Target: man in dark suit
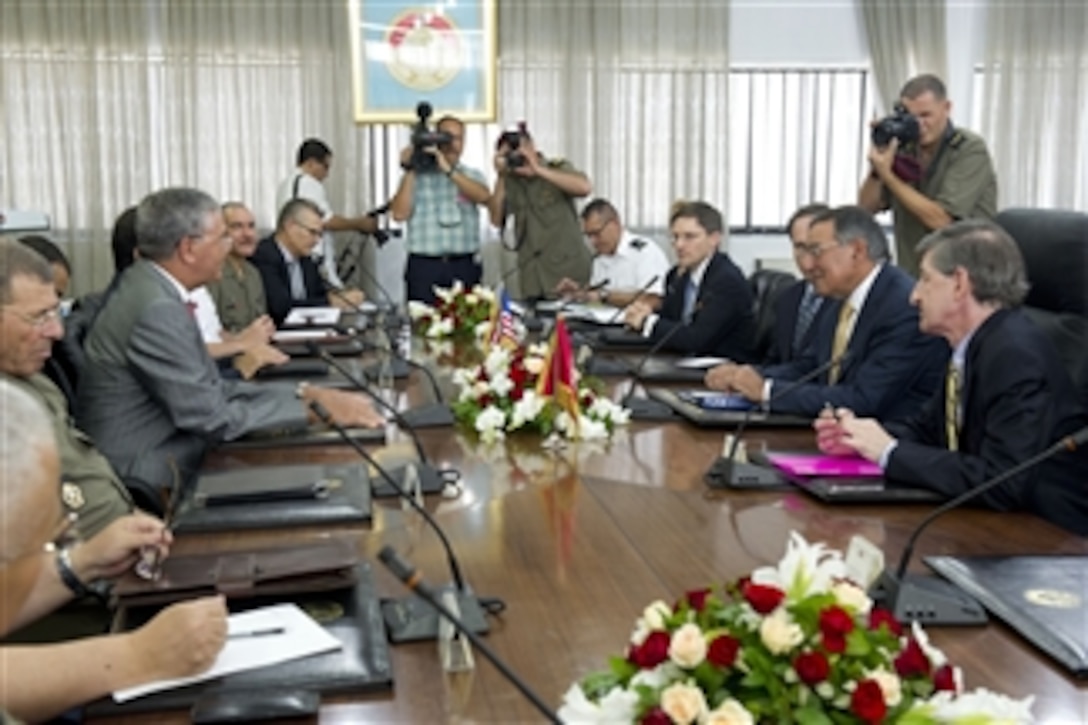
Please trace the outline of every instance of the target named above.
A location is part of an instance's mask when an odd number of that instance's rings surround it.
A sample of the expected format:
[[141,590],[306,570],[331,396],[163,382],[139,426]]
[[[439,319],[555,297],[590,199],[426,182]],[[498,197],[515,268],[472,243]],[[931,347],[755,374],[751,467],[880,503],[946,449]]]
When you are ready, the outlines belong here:
[[[943,341],[926,336],[918,330],[918,312],[908,302],[914,279],[888,263],[888,240],[869,212],[849,205],[816,215],[809,227],[809,240],[800,250],[812,259],[811,279],[817,292],[828,299],[830,309],[816,331],[813,343],[796,361],[759,368],[724,364],[708,372],[705,384],[714,389],[735,391],[778,412],[815,417],[825,405],[848,408],[884,421],[903,419],[915,413],[939,384],[948,347]],[[814,381],[798,385],[774,398],[777,385],[786,385],[825,364],[841,359],[841,364],[832,366]]]
[[307,199],[295,198],[285,204],[279,213],[275,234],[260,241],[250,261],[259,270],[265,291],[268,312],[277,326],[281,324],[292,308],[322,306],[351,307],[347,302],[333,294],[310,255],[321,239],[323,231],[321,213],[317,206]]
[[811,221],[818,214],[829,210],[826,204],[814,203],[800,208],[792,214],[787,224],[787,231],[793,247],[794,259],[803,279],[786,288],[776,299],[774,305],[774,325],[770,348],[764,361],[766,365],[782,363],[797,359],[811,343],[817,328],[830,306],[824,304],[824,298],[817,293],[811,281],[812,259],[804,250]]
[[[820,449],[833,454],[858,453],[883,465],[887,478],[936,491],[951,498],[966,492],[1088,425],[1088,414],[1080,403],[1072,382],[1049,338],[1018,308],[1028,289],[1021,253],[1006,232],[986,220],[961,221],[928,235],[920,244],[921,274],[911,300],[920,310],[920,328],[928,334],[945,338],[952,347],[945,381],[916,416],[887,428],[844,409],[823,414],[815,423]],[[1082,535],[1088,535],[1088,456],[1082,452],[1061,454],[1038,469],[1013,478],[979,496],[975,503],[999,510],[1029,509]]]
[[377,426],[383,422],[366,399],[336,390],[223,380],[201,339],[189,294],[217,276],[231,244],[218,203],[208,195],[195,189],[175,188],[152,193],[138,205],[136,224],[139,260],[124,272],[105,302],[85,342],[86,360],[78,414],[80,426],[95,442],[144,507],[161,508],[160,489],[172,485],[171,458],[186,481],[196,474],[206,448],[257,430],[304,428],[310,418],[307,402],[317,400],[345,425]]
[[636,300],[626,308],[624,323],[656,343],[664,340],[663,349],[691,355],[713,355],[740,361],[752,360],[755,331],[752,291],[740,270],[726,254],[719,251],[723,226],[720,212],[704,201],[679,203],[674,208],[669,221],[678,263],[667,275],[665,294],[658,313],[645,300]]

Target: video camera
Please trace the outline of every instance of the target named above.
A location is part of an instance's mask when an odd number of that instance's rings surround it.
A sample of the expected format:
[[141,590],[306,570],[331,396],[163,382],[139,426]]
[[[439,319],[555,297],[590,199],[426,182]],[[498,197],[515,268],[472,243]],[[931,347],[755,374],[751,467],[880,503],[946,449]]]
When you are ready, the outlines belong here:
[[505,157],[506,167],[511,169],[520,167],[526,163],[526,158],[524,152],[520,151],[520,146],[523,139],[530,138],[527,129],[527,123],[523,121],[518,123],[517,129],[503,132],[499,138],[497,145],[500,149],[503,145],[507,146],[508,150]]
[[452,143],[453,139],[451,134],[432,129],[428,124],[428,120],[433,113],[433,107],[426,101],[417,104],[416,112],[419,119],[412,129],[411,141],[413,150],[409,164],[412,169],[418,173],[433,172],[439,168],[436,159],[424,149],[434,146],[440,147]]
[[901,104],[896,104],[891,115],[881,120],[873,127],[871,136],[873,144],[879,148],[886,147],[893,138],[898,139],[901,146],[907,143],[917,141],[920,136],[920,126],[918,120]]

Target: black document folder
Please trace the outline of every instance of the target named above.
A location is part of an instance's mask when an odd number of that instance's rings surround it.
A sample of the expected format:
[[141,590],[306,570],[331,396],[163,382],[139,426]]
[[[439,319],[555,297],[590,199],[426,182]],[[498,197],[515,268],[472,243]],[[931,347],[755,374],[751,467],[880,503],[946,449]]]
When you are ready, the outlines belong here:
[[[284,602],[294,602],[344,644],[342,649],[237,674],[139,698],[120,704],[107,697],[89,705],[86,711],[88,716],[101,717],[132,713],[187,709],[207,698],[214,698],[221,703],[229,700],[232,692],[237,693],[240,701],[252,700],[253,692],[310,691],[323,693],[388,691],[393,687],[393,673],[389,650],[377,595],[369,565],[360,563],[354,587],[342,590],[284,597],[229,600],[230,611],[237,612]],[[118,614],[118,629],[125,631],[141,626],[159,610],[158,606],[121,609]]]
[[[705,408],[688,401],[680,394],[686,391],[652,387],[645,390],[649,398],[663,402],[684,418],[701,427],[736,427],[745,417],[745,412],[740,410],[718,409]],[[748,427],[811,427],[811,422],[808,418],[756,411],[752,411],[748,418]]]
[[1088,557],[1072,555],[969,557],[933,556],[924,558],[926,564],[974,598],[993,614],[1017,631],[1033,645],[1052,658],[1077,678],[1088,678]]
[[368,521],[371,516],[371,493],[367,469],[360,465],[286,465],[250,467],[201,475],[191,498],[183,507],[174,526],[178,532],[214,531],[253,528],[276,528],[321,524]]
[[[238,450],[268,448],[277,448],[301,446],[342,444],[343,440],[335,430],[315,428],[309,428],[301,431],[284,432],[280,431],[261,431],[221,445],[218,450]],[[377,428],[350,428],[346,430],[352,438],[362,443],[383,443],[387,435],[384,427]]]

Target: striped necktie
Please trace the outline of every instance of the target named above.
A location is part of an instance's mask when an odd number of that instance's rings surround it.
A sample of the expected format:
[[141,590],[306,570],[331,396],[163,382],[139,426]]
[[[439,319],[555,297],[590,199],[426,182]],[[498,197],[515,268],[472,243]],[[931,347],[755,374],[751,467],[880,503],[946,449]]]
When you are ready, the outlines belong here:
[[949,451],[957,451],[958,447],[960,387],[960,371],[951,360],[948,365],[945,389],[945,422],[947,443]]
[[800,354],[806,336],[822,303],[823,299],[817,295],[811,286],[806,286],[805,290],[799,305],[792,343],[792,348],[794,355]]

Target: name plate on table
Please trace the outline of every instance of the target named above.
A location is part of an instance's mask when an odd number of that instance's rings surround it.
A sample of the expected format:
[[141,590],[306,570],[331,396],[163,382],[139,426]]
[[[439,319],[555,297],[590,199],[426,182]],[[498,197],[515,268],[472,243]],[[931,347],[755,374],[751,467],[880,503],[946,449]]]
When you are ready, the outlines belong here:
[[371,519],[371,491],[368,471],[363,465],[286,465],[282,466],[257,466],[204,474],[199,477],[191,500],[184,505],[176,521],[175,530],[182,532],[198,532],[261,528],[274,528],[337,523],[365,523]]

